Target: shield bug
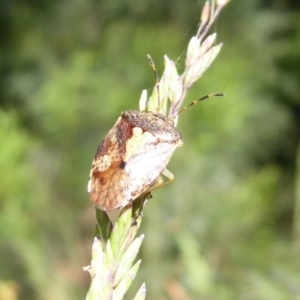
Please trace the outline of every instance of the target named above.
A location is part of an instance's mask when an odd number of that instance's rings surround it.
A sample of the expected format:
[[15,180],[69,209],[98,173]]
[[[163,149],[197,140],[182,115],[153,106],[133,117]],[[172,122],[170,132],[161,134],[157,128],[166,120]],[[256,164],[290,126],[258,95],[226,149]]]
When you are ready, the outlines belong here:
[[171,120],[162,115],[149,112],[143,112],[132,110],[128,110],[123,112],[115,124],[101,143],[96,153],[92,166],[88,188],[89,195],[93,203],[99,208],[103,210],[113,210],[123,207],[143,193],[150,190],[159,176],[164,170],[174,151],[177,147],[182,145],[181,135],[177,129],[173,125]]
[[[123,112],[114,125],[102,141],[99,146],[92,164],[88,186],[88,191],[91,201],[100,209],[106,211],[110,211],[122,208],[142,194],[148,192],[169,182],[173,180],[173,174],[166,169],[167,164],[176,148],[183,145],[180,132],[175,128],[174,121],[178,114],[185,110],[189,107],[203,100],[213,96],[224,96],[221,93],[207,95],[193,102],[179,111],[171,117],[167,117],[159,113],[133,110],[127,110]],[[159,89],[158,78],[154,63],[150,56],[148,56],[149,63],[153,69],[156,80],[157,93],[159,94]],[[166,183],[164,183],[161,174],[165,175],[170,180]]]
[[[99,146],[92,164],[88,186],[88,191],[91,201],[99,208],[106,211],[122,208],[142,194],[150,191],[164,184],[160,177],[161,173],[168,177],[170,182],[174,176],[165,168],[176,148],[183,145],[180,132],[175,128],[173,119],[157,113],[131,110],[123,111],[115,124],[102,141]],[[205,96],[193,102],[189,105],[178,112],[180,113],[198,102],[213,96],[223,96],[223,94],[219,93]]]

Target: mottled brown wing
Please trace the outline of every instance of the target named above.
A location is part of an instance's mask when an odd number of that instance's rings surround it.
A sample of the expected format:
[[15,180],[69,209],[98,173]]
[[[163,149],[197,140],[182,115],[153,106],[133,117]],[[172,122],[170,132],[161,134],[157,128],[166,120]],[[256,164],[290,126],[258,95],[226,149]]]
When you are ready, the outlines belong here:
[[91,178],[91,182],[90,197],[93,203],[99,208],[103,210],[113,210],[120,207],[124,206],[131,200],[126,198],[126,193],[129,184],[129,180],[127,175],[124,170],[120,170],[117,166],[111,165],[106,171],[100,172],[97,171],[97,164],[96,168],[93,172]]
[[130,124],[121,118],[120,117],[116,123],[101,143],[98,149],[94,160],[92,166],[88,188],[89,195],[92,202],[101,209],[106,210],[112,210],[125,205],[123,201],[130,201],[126,199],[126,193],[129,183],[129,179],[124,169],[124,157],[126,150],[126,140],[130,139],[131,135],[131,131]]

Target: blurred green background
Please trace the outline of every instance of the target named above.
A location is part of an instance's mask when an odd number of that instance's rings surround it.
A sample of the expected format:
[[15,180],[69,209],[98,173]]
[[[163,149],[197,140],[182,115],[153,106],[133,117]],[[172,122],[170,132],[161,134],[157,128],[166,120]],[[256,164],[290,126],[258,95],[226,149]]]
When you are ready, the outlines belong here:
[[[203,2],[194,0],[150,1],[40,0],[7,1],[0,0],[1,43],[0,106],[0,299],[84,299],[90,282],[89,274],[83,272],[82,267],[89,264],[95,221],[94,209],[88,198],[86,187],[92,160],[99,143],[124,109],[137,109],[141,91],[145,88],[150,92],[155,80],[146,58],[147,53],[151,54],[161,75],[164,54],[175,60],[179,69],[183,70],[185,50],[189,39],[196,31]],[[181,115],[178,126],[186,145],[175,152],[169,166],[175,177],[174,183],[152,193],[154,198],[147,203],[140,233],[147,234],[140,255],[143,261],[131,293],[127,299],[131,299],[138,286],[145,280],[148,290],[147,299],[167,300],[200,299],[300,299],[300,3],[296,0],[233,0],[222,12],[213,30],[218,32],[218,42],[224,41],[224,47],[212,66],[190,91],[186,103],[211,92],[225,92],[227,97],[208,100]]]

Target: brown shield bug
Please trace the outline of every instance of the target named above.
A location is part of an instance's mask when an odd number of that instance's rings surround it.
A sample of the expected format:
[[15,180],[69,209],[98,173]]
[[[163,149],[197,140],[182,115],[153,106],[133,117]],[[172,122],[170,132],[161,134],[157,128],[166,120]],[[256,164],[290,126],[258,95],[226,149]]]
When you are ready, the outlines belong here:
[[[166,169],[167,164],[176,148],[183,145],[180,132],[175,128],[174,121],[178,115],[189,107],[201,101],[214,96],[223,96],[223,93],[216,93],[207,95],[193,102],[189,105],[178,111],[170,118],[159,113],[131,110],[127,110],[122,113],[115,124],[102,141],[99,146],[92,164],[88,186],[88,191],[91,201],[100,209],[106,211],[110,211],[122,208],[141,195],[172,181],[174,177],[172,173]],[[150,55],[148,55],[148,60],[153,70],[156,81],[157,93],[159,97],[159,82],[157,72],[153,61]],[[165,184],[160,174],[165,175],[169,180]]]
[[[91,200],[100,210],[108,211],[122,208],[142,194],[150,191],[164,184],[160,176],[162,173],[172,181],[174,177],[166,168],[171,157],[176,148],[183,145],[181,135],[174,125],[173,118],[169,118],[161,114],[157,113],[132,110],[123,111],[115,124],[100,144],[92,164],[88,186],[88,192]],[[174,118],[180,113],[196,103],[213,96],[223,96],[222,92],[205,96],[193,102],[189,105],[178,112]]]
[[145,192],[149,191],[159,176],[165,169],[175,149],[183,144],[181,138],[179,131],[173,125],[171,120],[162,115],[150,112],[143,112],[132,110],[128,110],[123,112],[115,124],[101,143],[98,149],[93,162],[88,187],[88,192],[93,203],[99,208],[103,210],[112,210],[124,207],[130,202]]

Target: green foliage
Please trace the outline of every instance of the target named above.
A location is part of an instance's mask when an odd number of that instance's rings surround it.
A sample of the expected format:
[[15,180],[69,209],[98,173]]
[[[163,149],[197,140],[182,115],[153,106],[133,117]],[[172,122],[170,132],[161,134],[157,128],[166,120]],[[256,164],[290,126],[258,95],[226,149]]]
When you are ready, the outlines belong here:
[[[299,150],[299,51],[300,40],[299,5],[286,1],[265,2],[264,8],[256,1],[235,1],[226,7],[217,23],[218,40],[224,41],[224,47],[212,67],[195,86],[188,97],[187,103],[211,92],[226,92],[226,97],[209,100],[183,113],[178,124],[185,146],[175,152],[169,167],[176,179],[172,184],[153,193],[144,210],[144,221],[140,230],[146,236],[141,249],[142,266],[127,299],[132,299],[143,281],[147,282],[147,299],[198,299],[299,299],[299,215],[294,211],[299,205],[299,165],[296,161]],[[11,5],[2,3],[1,18],[3,25],[1,48],[0,130],[1,144],[0,167],[0,300],[7,290],[23,299],[84,299],[89,285],[89,276],[81,270],[90,260],[90,251],[95,223],[94,209],[87,196],[86,187],[91,162],[98,144],[124,109],[137,109],[141,90],[153,87],[154,79],[145,54],[150,53],[161,74],[164,53],[176,61],[179,67],[183,65],[181,52],[195,30],[201,5],[193,1],[168,1],[151,3],[119,2],[65,1],[23,1]],[[146,291],[143,285],[140,290],[141,300]]]
[[[92,256],[92,260],[90,266],[83,268],[90,273],[91,279],[91,284],[86,297],[87,300],[102,299],[122,300],[136,275],[142,260],[135,262],[141,245],[144,238],[144,234],[136,238],[136,235],[141,223],[142,215],[140,212],[144,202],[147,198],[147,195],[143,195],[131,206],[127,206],[123,208],[118,219],[113,226],[109,221],[106,213],[96,209],[97,221],[97,227],[93,245]],[[146,290],[143,283],[134,299],[144,299]]]

